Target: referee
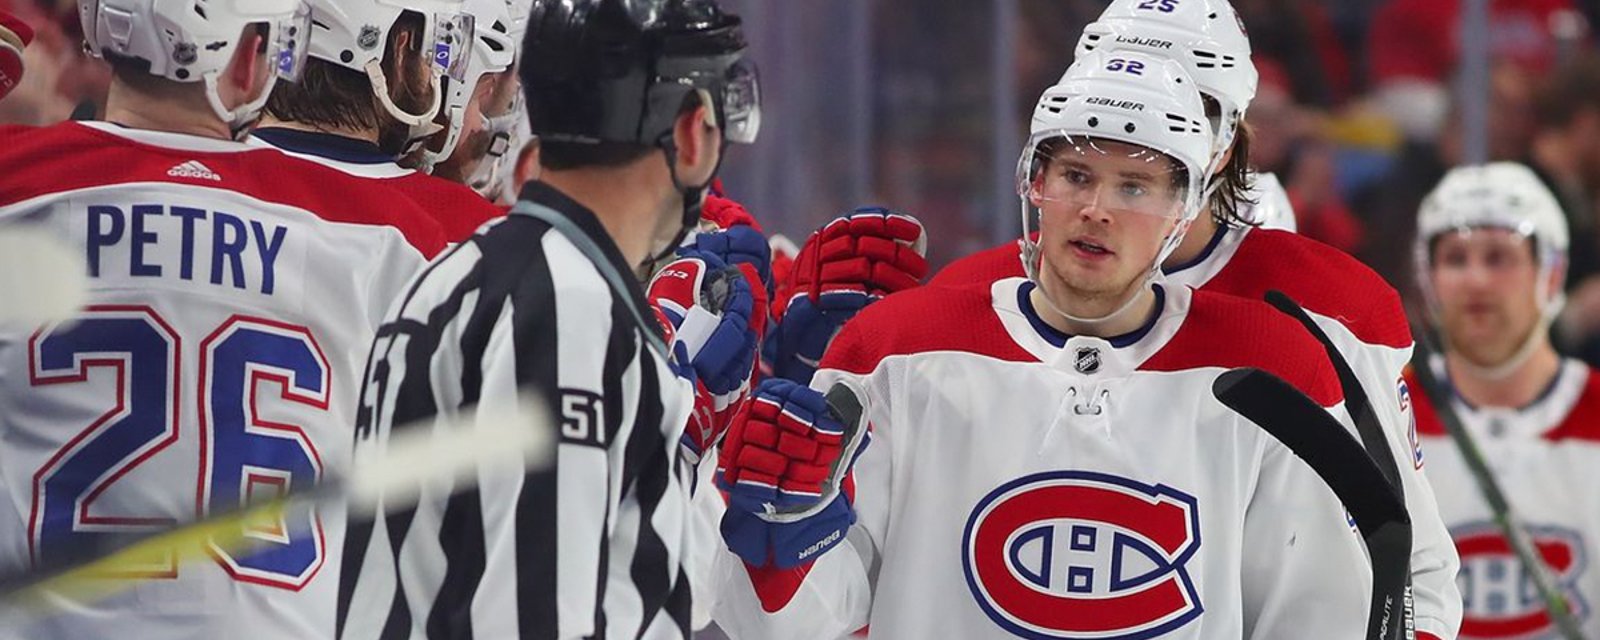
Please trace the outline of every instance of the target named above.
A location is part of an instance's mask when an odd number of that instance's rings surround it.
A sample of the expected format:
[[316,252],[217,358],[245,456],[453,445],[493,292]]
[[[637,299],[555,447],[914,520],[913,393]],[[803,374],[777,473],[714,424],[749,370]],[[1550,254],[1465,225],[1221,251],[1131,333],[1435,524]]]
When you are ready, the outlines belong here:
[[429,266],[379,333],[372,354],[356,432],[357,459],[404,426],[471,406],[512,408],[518,388],[537,389],[549,403],[561,435],[553,466],[531,473],[518,468],[480,468],[477,487],[426,486],[418,505],[361,525],[353,513],[340,585],[339,632],[341,638],[689,638],[692,594],[687,564],[715,542],[691,534],[690,497],[695,468],[679,457],[679,442],[693,399],[691,388],[669,369],[660,329],[633,274],[637,266],[675,246],[699,215],[700,197],[716,173],[726,142],[750,142],[760,124],[754,73],[745,61],[740,21],[709,0],[536,0],[531,13],[521,72],[532,129],[542,143],[542,182],[529,183],[511,214]]

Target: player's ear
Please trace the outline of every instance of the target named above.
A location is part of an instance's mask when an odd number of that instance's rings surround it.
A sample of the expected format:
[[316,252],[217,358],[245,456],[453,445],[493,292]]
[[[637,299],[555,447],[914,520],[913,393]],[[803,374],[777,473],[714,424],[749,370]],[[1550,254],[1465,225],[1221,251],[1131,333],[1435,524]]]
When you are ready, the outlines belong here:
[[520,152],[514,171],[514,181],[519,195],[523,184],[540,179],[542,172],[542,166],[540,162],[540,140],[536,137],[532,137]]
[[242,33],[232,59],[224,74],[223,84],[218,91],[228,107],[233,108],[246,103],[267,89],[267,83],[276,81],[274,71],[266,53],[268,44],[264,25],[248,25]]
[[697,185],[709,182],[719,163],[722,144],[722,133],[717,127],[713,110],[708,100],[702,97],[693,97],[679,113],[674,124],[673,132],[679,180],[684,184]]

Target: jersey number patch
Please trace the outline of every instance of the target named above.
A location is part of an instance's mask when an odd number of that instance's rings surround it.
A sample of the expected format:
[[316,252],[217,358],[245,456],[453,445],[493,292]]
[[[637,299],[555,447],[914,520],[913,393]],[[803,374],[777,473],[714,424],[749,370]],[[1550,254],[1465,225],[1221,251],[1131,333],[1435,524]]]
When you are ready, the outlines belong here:
[[[93,369],[105,369],[114,376],[112,407],[62,446],[33,476],[29,548],[34,563],[72,561],[74,555],[95,547],[96,538],[160,530],[178,523],[171,517],[131,515],[133,504],[118,505],[114,516],[94,504],[112,486],[182,438],[193,438],[199,453],[194,508],[197,519],[313,486],[324,470],[317,450],[301,426],[265,420],[259,410],[276,402],[328,410],[330,368],[315,339],[305,328],[236,315],[218,327],[198,346],[198,429],[192,434],[180,432],[184,354],[181,336],[149,307],[93,306],[74,324],[36,335],[30,341],[30,382],[35,386],[85,384]],[[251,523],[245,534],[264,543],[254,553],[238,558],[215,546],[210,551],[218,563],[236,580],[294,590],[303,588],[323,565],[325,541],[319,514],[298,511],[277,522]],[[175,578],[178,571],[175,558],[163,557],[118,577]],[[276,385],[278,394],[261,391]]]

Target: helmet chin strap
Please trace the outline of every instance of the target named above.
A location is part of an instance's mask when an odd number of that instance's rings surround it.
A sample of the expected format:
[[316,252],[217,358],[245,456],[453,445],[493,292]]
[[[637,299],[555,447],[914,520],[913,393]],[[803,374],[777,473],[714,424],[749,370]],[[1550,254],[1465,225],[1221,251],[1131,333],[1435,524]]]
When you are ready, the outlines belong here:
[[1531,359],[1543,339],[1547,338],[1549,322],[1543,321],[1530,331],[1517,350],[1509,357],[1498,364],[1486,366],[1475,363],[1464,357],[1457,360],[1456,364],[1476,378],[1497,382],[1502,381],[1510,377]]
[[680,228],[672,241],[657,254],[647,260],[646,264],[662,263],[673,256],[677,249],[697,226],[702,214],[705,196],[720,169],[725,153],[719,154],[717,166],[713,170],[709,179],[705,183],[698,185],[685,185],[678,174],[675,161],[676,147],[669,136],[660,143],[674,188],[682,195],[683,209]]
[[277,80],[275,75],[263,87],[259,96],[249,102],[231,110],[222,103],[218,82],[219,72],[206,73],[204,78],[206,96],[211,107],[216,114],[228,127],[232,140],[237,141],[244,139],[260,118]]
[[373,89],[374,94],[387,113],[394,119],[408,128],[407,142],[401,155],[410,155],[428,139],[446,128],[434,122],[443,107],[442,77],[437,73],[431,74],[432,104],[424,113],[418,114],[407,113],[394,102],[390,94],[390,86],[378,60],[371,60],[363,67]]

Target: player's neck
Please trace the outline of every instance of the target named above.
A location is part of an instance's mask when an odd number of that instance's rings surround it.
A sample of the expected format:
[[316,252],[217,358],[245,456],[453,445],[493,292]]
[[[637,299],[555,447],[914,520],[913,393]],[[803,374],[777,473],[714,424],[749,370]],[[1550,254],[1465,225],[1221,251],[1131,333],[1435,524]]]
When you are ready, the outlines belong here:
[[115,80],[110,87],[106,108],[106,121],[134,129],[182,134],[231,141],[232,136],[228,126],[218,118],[210,106],[202,97],[197,100],[160,99],[145,95]]
[[266,127],[288,129],[298,131],[317,133],[323,133],[378,144],[379,140],[379,132],[375,129],[359,129],[334,126],[329,126],[298,122],[281,120],[269,114],[264,114],[258,127],[264,128]]
[[1199,213],[1178,248],[1168,257],[1162,266],[1167,267],[1187,264],[1198,258],[1212,240],[1214,235],[1219,231],[1219,226],[1210,214],[1210,206]]
[[1493,379],[1478,376],[1471,366],[1466,367],[1461,355],[1453,351],[1446,353],[1446,363],[1451,381],[1457,392],[1471,405],[1481,407],[1521,408],[1529,405],[1538,399],[1558,373],[1561,366],[1560,356],[1546,343],[1538,348],[1524,363],[1505,378]]
[[[1125,296],[1114,300],[1102,299],[1090,301],[1081,296],[1068,295],[1063,292],[1047,295],[1043,286],[1035,288],[1030,295],[1035,311],[1044,322],[1056,330],[1066,334],[1109,338],[1132,333],[1144,325],[1155,310],[1156,298],[1152,288],[1147,285],[1141,285],[1130,304]],[[1087,322],[1073,319],[1066,314],[1079,318],[1098,318]],[[1056,303],[1064,300],[1066,304]]]
[[659,179],[650,166],[635,162],[623,167],[606,169],[589,168],[569,171],[560,171],[546,168],[540,179],[585,207],[596,216],[629,265],[640,265],[650,258],[656,234],[656,226],[669,199],[652,189],[639,188],[639,185],[657,184]]

